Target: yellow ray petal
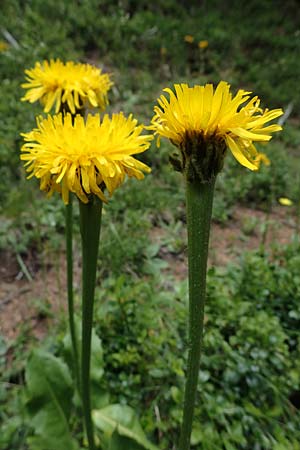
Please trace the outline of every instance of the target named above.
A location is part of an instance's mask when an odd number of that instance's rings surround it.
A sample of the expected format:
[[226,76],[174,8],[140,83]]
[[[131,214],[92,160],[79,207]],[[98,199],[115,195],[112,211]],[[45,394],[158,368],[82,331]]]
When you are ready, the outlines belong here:
[[228,134],[226,137],[226,142],[233,155],[237,160],[240,164],[248,168],[253,171],[257,170],[258,168],[253,162],[246,158],[242,150]]

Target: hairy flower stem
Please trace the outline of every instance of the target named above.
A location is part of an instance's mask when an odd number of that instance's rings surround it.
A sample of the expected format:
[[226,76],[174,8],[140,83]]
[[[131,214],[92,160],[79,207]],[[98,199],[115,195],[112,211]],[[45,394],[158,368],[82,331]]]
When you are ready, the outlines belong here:
[[93,309],[95,285],[97,262],[101,222],[102,202],[98,200],[95,196],[92,196],[89,203],[85,204],[80,201],[80,223],[82,246],[82,340],[81,363],[81,388],[83,409],[86,433],[88,441],[89,450],[95,450],[95,446],[92,420],[91,415],[90,380],[91,339],[92,331]]
[[76,386],[78,390],[78,394],[80,395],[80,375],[79,366],[78,347],[77,342],[74,315],[74,308],[73,285],[73,236],[72,229],[73,225],[72,214],[72,196],[70,194],[69,203],[66,207],[65,213],[66,235],[66,246],[67,268],[67,282],[68,304],[68,313],[70,333],[72,346],[73,366],[74,375]]
[[198,179],[193,181],[186,181],[186,201],[187,213],[188,247],[189,285],[189,330],[187,374],[185,392],[183,418],[178,450],[189,450],[193,419],[200,363],[200,359],[202,348],[204,320],[204,308],[206,293],[206,277],[209,237],[212,209],[215,179],[207,183],[201,183]]
[[[77,337],[74,314],[75,316],[74,307],[73,284],[73,214],[72,195],[70,192],[69,198],[69,202],[66,206],[65,218],[66,222],[66,243],[67,265],[67,281],[68,303],[68,308],[69,324],[72,347],[73,364],[74,374],[75,383],[78,391],[78,395],[81,396],[80,389],[80,376],[79,359]],[[60,108],[60,112],[64,115],[68,112],[68,107],[66,104],[62,104]],[[82,114],[81,111],[76,111],[76,113],[72,115],[72,124],[74,121],[76,114]]]

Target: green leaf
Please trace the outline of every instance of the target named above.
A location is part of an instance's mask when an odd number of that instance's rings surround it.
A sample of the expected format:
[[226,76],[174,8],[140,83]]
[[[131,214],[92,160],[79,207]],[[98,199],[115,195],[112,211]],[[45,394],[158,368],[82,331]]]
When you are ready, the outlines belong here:
[[[138,450],[142,449],[151,450],[158,450],[158,448],[148,441],[142,429],[134,410],[128,406],[124,405],[114,404],[101,409],[93,411],[93,417],[95,425],[105,434],[111,437],[109,450]],[[122,437],[127,439],[121,439]]]
[[[103,353],[102,344],[100,339],[97,335],[94,329],[92,329],[91,355],[91,379],[97,381],[102,377],[104,372],[103,367]],[[68,364],[71,365],[72,357],[72,346],[71,339],[69,331],[65,336],[63,340],[64,351]],[[75,317],[75,326],[77,342],[79,353],[81,349],[81,322],[79,317]]]
[[0,336],[0,366],[2,371],[2,368],[4,372],[6,357],[7,348],[8,348],[4,338],[1,334]]
[[226,450],[234,450],[237,448],[231,444],[228,440],[224,440],[223,443],[225,447]]
[[45,351],[38,349],[33,352],[30,358],[26,369],[27,399],[27,410],[31,420],[30,424],[34,429],[36,435],[28,439],[31,450],[63,450],[67,449],[74,450],[78,449],[78,445],[71,435],[68,423],[70,415],[73,391],[72,382],[68,368],[65,363],[58,358]]
[[117,432],[119,431],[114,431],[113,435],[111,437],[109,444],[108,450],[144,450],[145,448],[146,447],[142,446],[135,442],[131,439],[124,436],[122,436]]
[[203,437],[202,428],[199,423],[195,423],[192,430],[191,437],[191,445],[193,446],[197,445],[201,442]]

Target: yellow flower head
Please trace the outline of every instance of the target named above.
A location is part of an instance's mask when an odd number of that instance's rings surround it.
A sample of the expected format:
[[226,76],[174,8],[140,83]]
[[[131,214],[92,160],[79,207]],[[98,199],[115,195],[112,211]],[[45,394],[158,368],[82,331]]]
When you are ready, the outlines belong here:
[[184,41],[190,44],[192,44],[194,41],[194,37],[191,35],[185,35],[184,37]]
[[257,168],[259,168],[261,163],[266,164],[264,165],[269,166],[271,163],[269,159],[265,153],[258,153],[254,160],[254,162],[257,166]]
[[0,40],[0,52],[4,52],[9,48],[9,44],[6,42],[2,40]]
[[167,55],[167,51],[166,47],[161,47],[160,50],[160,54],[162,57]]
[[103,74],[100,69],[87,64],[70,62],[64,63],[58,60],[43,61],[42,63],[37,62],[34,68],[29,70],[25,70],[26,78],[27,82],[20,86],[28,90],[25,95],[21,100],[33,103],[39,99],[44,107],[44,112],[48,113],[55,104],[55,112],[58,113],[62,104],[66,104],[72,114],[87,104],[104,109],[108,102],[107,97],[107,93],[112,84],[108,74]]
[[37,120],[37,128],[30,132],[22,134],[26,142],[22,147],[21,159],[26,161],[25,166],[30,178],[34,176],[40,180],[40,189],[47,192],[50,197],[55,190],[61,193],[64,203],[68,205],[69,197],[69,192],[74,192],[83,203],[88,203],[90,194],[94,194],[102,200],[107,201],[103,191],[105,187],[110,195],[124,180],[126,175],[140,179],[144,178],[143,172],[151,172],[149,167],[130,155],[144,152],[150,145],[151,135],[141,135],[144,125],[137,125],[137,120],[130,115],[127,119],[122,113],[112,115],[112,118],[105,114],[101,122],[99,115],[88,115],[86,122],[80,115],[76,116],[73,124],[72,117],[68,112],[64,117],[61,113],[55,116],[44,119],[40,116]]
[[[203,159],[201,154],[206,152],[206,161],[210,160],[214,164],[212,152],[221,153],[223,160],[227,146],[231,151],[234,157],[244,166],[252,170],[257,170],[261,161],[266,161],[266,157],[260,156],[254,145],[257,142],[266,142],[270,140],[272,133],[282,129],[278,124],[266,125],[267,123],[283,114],[282,109],[268,110],[261,110],[259,97],[250,97],[250,93],[240,89],[233,97],[228,83],[221,81],[215,89],[212,84],[190,87],[186,84],[178,84],[174,85],[175,93],[169,88],[164,89],[170,96],[169,101],[163,94],[158,100],[159,105],[154,108],[155,113],[150,129],[154,130],[160,136],[166,137],[175,145],[181,149],[184,155],[181,170],[185,169],[184,165],[189,156],[190,151],[194,152],[192,159]],[[223,164],[221,160],[218,172]]]
[[202,40],[198,42],[198,47],[201,49],[205,49],[207,48],[209,44],[207,40]]
[[288,198],[284,197],[280,197],[278,200],[281,205],[285,206],[289,206],[293,205],[293,201],[292,201]]

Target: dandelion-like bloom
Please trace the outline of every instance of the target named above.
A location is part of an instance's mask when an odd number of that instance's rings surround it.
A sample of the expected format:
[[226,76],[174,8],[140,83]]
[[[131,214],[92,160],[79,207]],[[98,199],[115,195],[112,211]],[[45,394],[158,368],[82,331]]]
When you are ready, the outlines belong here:
[[6,42],[2,40],[0,40],[0,52],[4,52],[9,48],[9,44]]
[[66,105],[71,113],[73,114],[86,104],[104,109],[108,102],[107,97],[107,93],[113,83],[112,83],[108,74],[103,74],[101,70],[88,64],[70,62],[64,63],[58,59],[49,61],[37,62],[34,68],[29,70],[25,70],[26,78],[27,82],[20,86],[28,90],[25,95],[21,100],[33,103],[40,100],[44,107],[44,112],[48,113],[55,104],[55,113],[59,112],[62,104]]
[[267,166],[269,166],[271,163],[269,159],[266,154],[262,153],[258,153],[254,160],[254,164],[258,167],[256,168],[259,169],[261,163],[262,163]]
[[35,177],[40,179],[40,189],[47,192],[50,197],[55,190],[61,193],[64,203],[68,205],[69,197],[69,192],[74,192],[83,203],[88,203],[90,194],[94,194],[102,200],[107,201],[103,191],[105,187],[110,195],[124,180],[126,175],[140,179],[144,178],[143,172],[150,172],[150,168],[130,155],[143,152],[149,148],[152,135],[142,135],[143,125],[137,125],[137,120],[130,115],[127,119],[122,113],[112,115],[112,118],[105,114],[101,122],[99,115],[88,115],[86,122],[80,115],[76,116],[73,124],[71,114],[67,113],[65,117],[61,114],[44,119],[40,116],[37,120],[37,128],[30,132],[22,134],[26,142],[22,147],[21,159],[26,161],[25,166],[30,178]]
[[155,114],[150,128],[160,136],[166,137],[181,150],[181,160],[172,161],[178,170],[196,172],[202,181],[206,181],[217,174],[222,168],[225,153],[227,146],[240,164],[252,170],[258,170],[261,161],[266,162],[266,157],[259,153],[255,146],[255,142],[266,142],[270,140],[272,133],[282,129],[278,124],[266,125],[267,123],[283,114],[281,109],[269,110],[261,110],[260,101],[257,96],[251,98],[250,93],[240,89],[233,97],[228,83],[221,81],[214,91],[213,84],[190,87],[186,84],[175,84],[175,93],[169,88],[164,89],[170,96],[169,101],[163,94],[158,100],[159,105],[154,108]]
[[198,42],[198,45],[199,49],[205,49],[207,48],[209,44],[207,40],[202,40]]
[[191,35],[185,35],[184,37],[184,41],[190,44],[192,44],[194,41],[194,37]]
[[289,206],[293,205],[293,201],[288,198],[284,197],[280,197],[278,200],[279,203],[284,206]]

